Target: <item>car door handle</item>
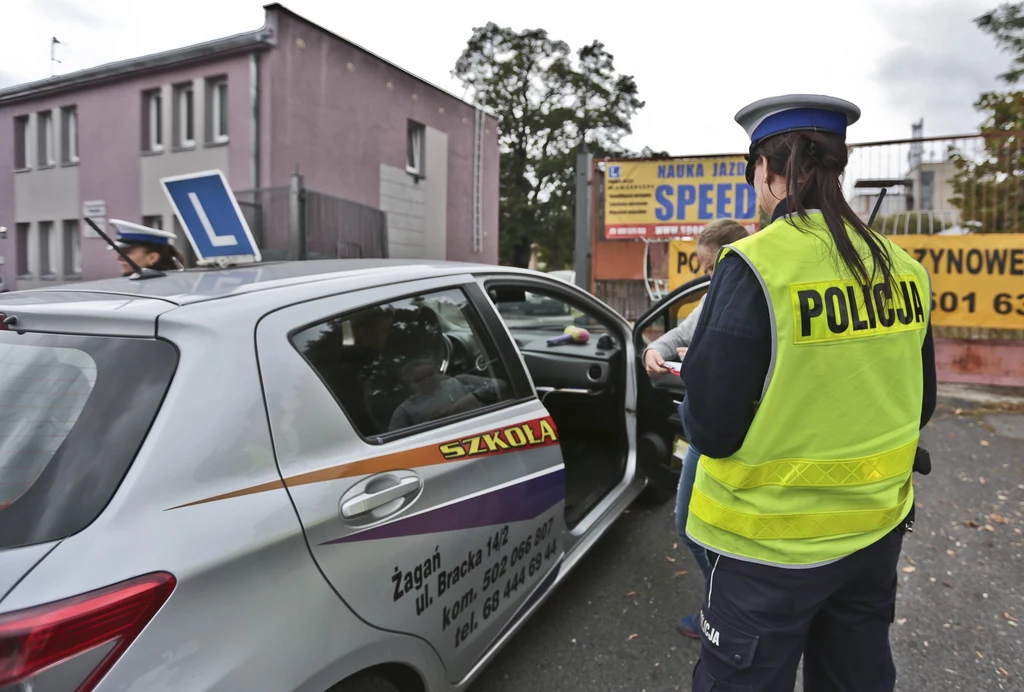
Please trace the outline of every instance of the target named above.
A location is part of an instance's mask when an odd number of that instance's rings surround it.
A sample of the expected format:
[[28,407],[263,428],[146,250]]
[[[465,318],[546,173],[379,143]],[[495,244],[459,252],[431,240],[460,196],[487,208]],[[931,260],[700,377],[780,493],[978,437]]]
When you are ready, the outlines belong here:
[[345,502],[342,506],[342,516],[347,519],[364,514],[400,498],[411,494],[419,490],[422,481],[417,477],[407,477],[402,479],[395,485],[374,493],[363,493]]

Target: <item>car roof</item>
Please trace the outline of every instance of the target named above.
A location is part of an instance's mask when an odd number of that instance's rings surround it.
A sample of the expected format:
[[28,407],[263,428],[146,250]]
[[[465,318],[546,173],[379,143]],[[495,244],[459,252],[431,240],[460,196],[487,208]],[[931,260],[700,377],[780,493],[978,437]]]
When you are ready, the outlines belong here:
[[447,274],[487,271],[511,271],[507,268],[484,264],[442,261],[363,259],[315,260],[260,263],[223,269],[205,269],[169,272],[165,276],[139,280],[123,277],[62,285],[16,292],[28,298],[28,294],[46,294],[47,302],[61,302],[60,294],[106,294],[136,298],[149,298],[180,306],[255,292],[327,280],[365,277],[367,287]]

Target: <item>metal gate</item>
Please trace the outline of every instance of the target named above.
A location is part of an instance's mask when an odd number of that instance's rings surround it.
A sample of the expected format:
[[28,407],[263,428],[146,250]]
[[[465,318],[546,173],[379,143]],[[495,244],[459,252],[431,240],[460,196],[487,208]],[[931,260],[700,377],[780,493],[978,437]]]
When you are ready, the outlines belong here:
[[236,197],[265,261],[355,258],[388,258],[387,215],[382,210],[324,193],[304,188],[301,175],[294,175],[290,186],[269,187],[236,192]]

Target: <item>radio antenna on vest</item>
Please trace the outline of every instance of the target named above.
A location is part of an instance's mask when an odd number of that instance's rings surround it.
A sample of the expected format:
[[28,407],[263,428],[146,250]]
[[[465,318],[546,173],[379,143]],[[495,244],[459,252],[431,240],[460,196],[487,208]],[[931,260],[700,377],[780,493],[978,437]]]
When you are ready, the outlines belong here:
[[882,188],[880,192],[873,210],[867,224],[868,228],[872,227],[874,221],[880,209],[883,200],[887,192],[887,188]]

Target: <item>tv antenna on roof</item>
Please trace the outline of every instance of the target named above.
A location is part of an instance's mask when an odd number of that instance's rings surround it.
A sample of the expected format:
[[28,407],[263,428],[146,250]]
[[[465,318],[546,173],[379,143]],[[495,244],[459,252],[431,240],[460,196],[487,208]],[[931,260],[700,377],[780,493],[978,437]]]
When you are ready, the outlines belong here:
[[55,53],[55,49],[57,44],[62,44],[59,40],[54,37],[51,37],[51,54],[50,61],[51,73],[51,77],[53,77],[55,73],[54,63],[61,63],[61,61],[56,58]]

